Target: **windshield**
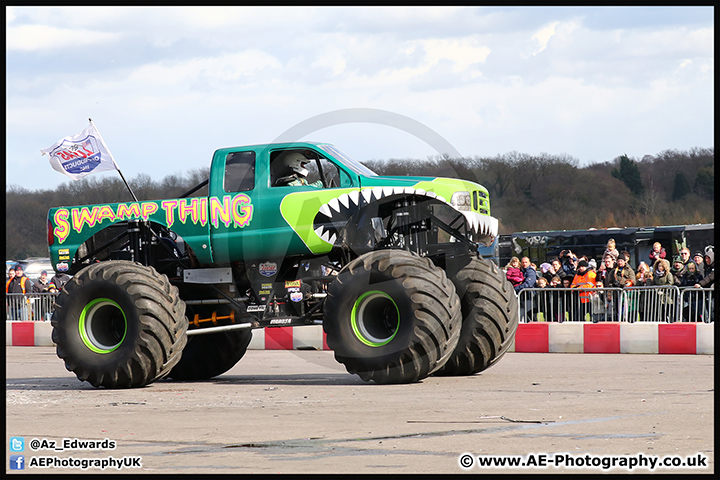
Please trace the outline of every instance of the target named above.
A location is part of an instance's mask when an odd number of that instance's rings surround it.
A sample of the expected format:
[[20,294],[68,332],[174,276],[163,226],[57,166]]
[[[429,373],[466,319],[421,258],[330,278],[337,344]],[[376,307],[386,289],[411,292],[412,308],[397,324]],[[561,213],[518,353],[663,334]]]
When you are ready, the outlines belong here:
[[327,144],[318,145],[318,147],[339,160],[341,160],[343,164],[353,171],[354,173],[365,176],[377,176],[377,174],[357,161],[351,158],[335,147],[335,146]]

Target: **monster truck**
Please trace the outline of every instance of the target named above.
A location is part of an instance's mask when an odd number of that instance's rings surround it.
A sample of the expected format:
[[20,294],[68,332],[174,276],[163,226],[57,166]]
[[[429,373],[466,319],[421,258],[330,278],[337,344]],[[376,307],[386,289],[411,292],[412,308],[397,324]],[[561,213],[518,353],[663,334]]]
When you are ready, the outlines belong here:
[[[253,329],[322,325],[329,348],[349,372],[378,383],[414,383],[430,375],[472,375],[496,363],[511,345],[518,322],[516,298],[502,271],[478,254],[479,244],[490,244],[497,234],[498,221],[490,215],[488,191],[476,183],[450,178],[380,176],[327,143],[297,142],[218,149],[214,154],[208,179],[178,198],[83,206],[50,208],[48,215],[49,250],[55,270],[74,275],[54,303],[52,338],[67,369],[96,387],[123,388],[143,386],[164,377],[180,380],[204,380],[227,372],[246,353]],[[287,157],[306,158],[307,185],[280,186]]]

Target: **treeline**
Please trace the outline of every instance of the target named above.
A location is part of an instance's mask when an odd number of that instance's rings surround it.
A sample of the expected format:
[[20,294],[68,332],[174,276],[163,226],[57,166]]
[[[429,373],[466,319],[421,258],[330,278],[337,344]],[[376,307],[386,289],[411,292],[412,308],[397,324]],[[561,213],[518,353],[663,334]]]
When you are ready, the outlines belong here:
[[[448,158],[370,160],[363,163],[380,175],[441,176],[467,179],[481,184],[489,190],[492,215],[500,219],[500,234],[522,231],[689,224],[714,222],[714,148],[695,148],[688,151],[667,150],[638,160],[622,155],[611,161],[580,167],[578,159],[565,155],[532,155],[516,152],[490,157]],[[31,256],[47,256],[47,211],[51,206],[111,203],[131,201],[131,196],[119,177],[88,177],[80,181],[63,183],[57,189],[32,191],[16,186],[9,186],[6,192],[6,259],[21,259]],[[176,198],[208,177],[209,167],[191,171],[184,175],[170,175],[157,182],[142,173],[128,181],[139,200]],[[206,187],[193,195],[207,194]]]
[[[80,180],[63,183],[54,190],[30,190],[12,185],[6,189],[6,259],[19,260],[34,256],[48,257],[47,233],[47,215],[49,208],[57,206],[90,205],[133,201],[132,197],[119,175],[102,177],[90,175]],[[128,183],[139,200],[176,198],[208,178],[210,168],[191,170],[186,175],[169,175],[157,183],[144,173],[128,180]],[[207,194],[207,186],[193,195]]]
[[623,155],[611,161],[580,167],[577,159],[566,155],[534,155],[512,152],[490,158],[478,156],[458,159],[439,157],[425,161],[409,160],[369,161],[364,163],[378,173],[389,175],[422,175],[427,174],[468,179],[479,183],[489,190],[491,205],[491,214],[500,220],[500,234],[507,234],[520,231],[564,230],[633,226],[675,225],[714,222],[714,148],[694,148],[689,151],[666,150],[654,156],[647,155],[638,161]]

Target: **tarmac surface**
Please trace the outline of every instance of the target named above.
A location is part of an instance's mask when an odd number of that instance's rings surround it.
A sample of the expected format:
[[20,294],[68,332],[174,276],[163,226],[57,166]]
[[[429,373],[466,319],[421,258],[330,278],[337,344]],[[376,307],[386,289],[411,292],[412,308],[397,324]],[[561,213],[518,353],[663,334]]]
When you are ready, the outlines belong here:
[[[430,377],[417,384],[384,386],[369,384],[346,372],[329,351],[250,350],[240,362],[224,375],[200,383],[162,380],[142,389],[120,390],[97,389],[77,379],[56,356],[54,347],[6,347],[6,469],[7,473],[141,473],[152,474],[335,473],[652,473],[714,473],[714,357],[710,355],[550,354],[510,353],[485,372],[469,377]],[[520,466],[479,466],[487,461],[521,461]],[[652,468],[652,460],[682,466]],[[83,450],[80,442],[96,441]]]

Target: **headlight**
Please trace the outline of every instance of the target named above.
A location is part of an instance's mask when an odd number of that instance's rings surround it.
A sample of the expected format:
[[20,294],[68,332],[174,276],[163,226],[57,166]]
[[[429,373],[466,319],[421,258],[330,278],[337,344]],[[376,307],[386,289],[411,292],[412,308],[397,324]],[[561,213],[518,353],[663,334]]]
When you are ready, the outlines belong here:
[[471,211],[471,197],[469,192],[465,191],[460,191],[454,193],[451,198],[451,203],[457,210],[466,211]]

